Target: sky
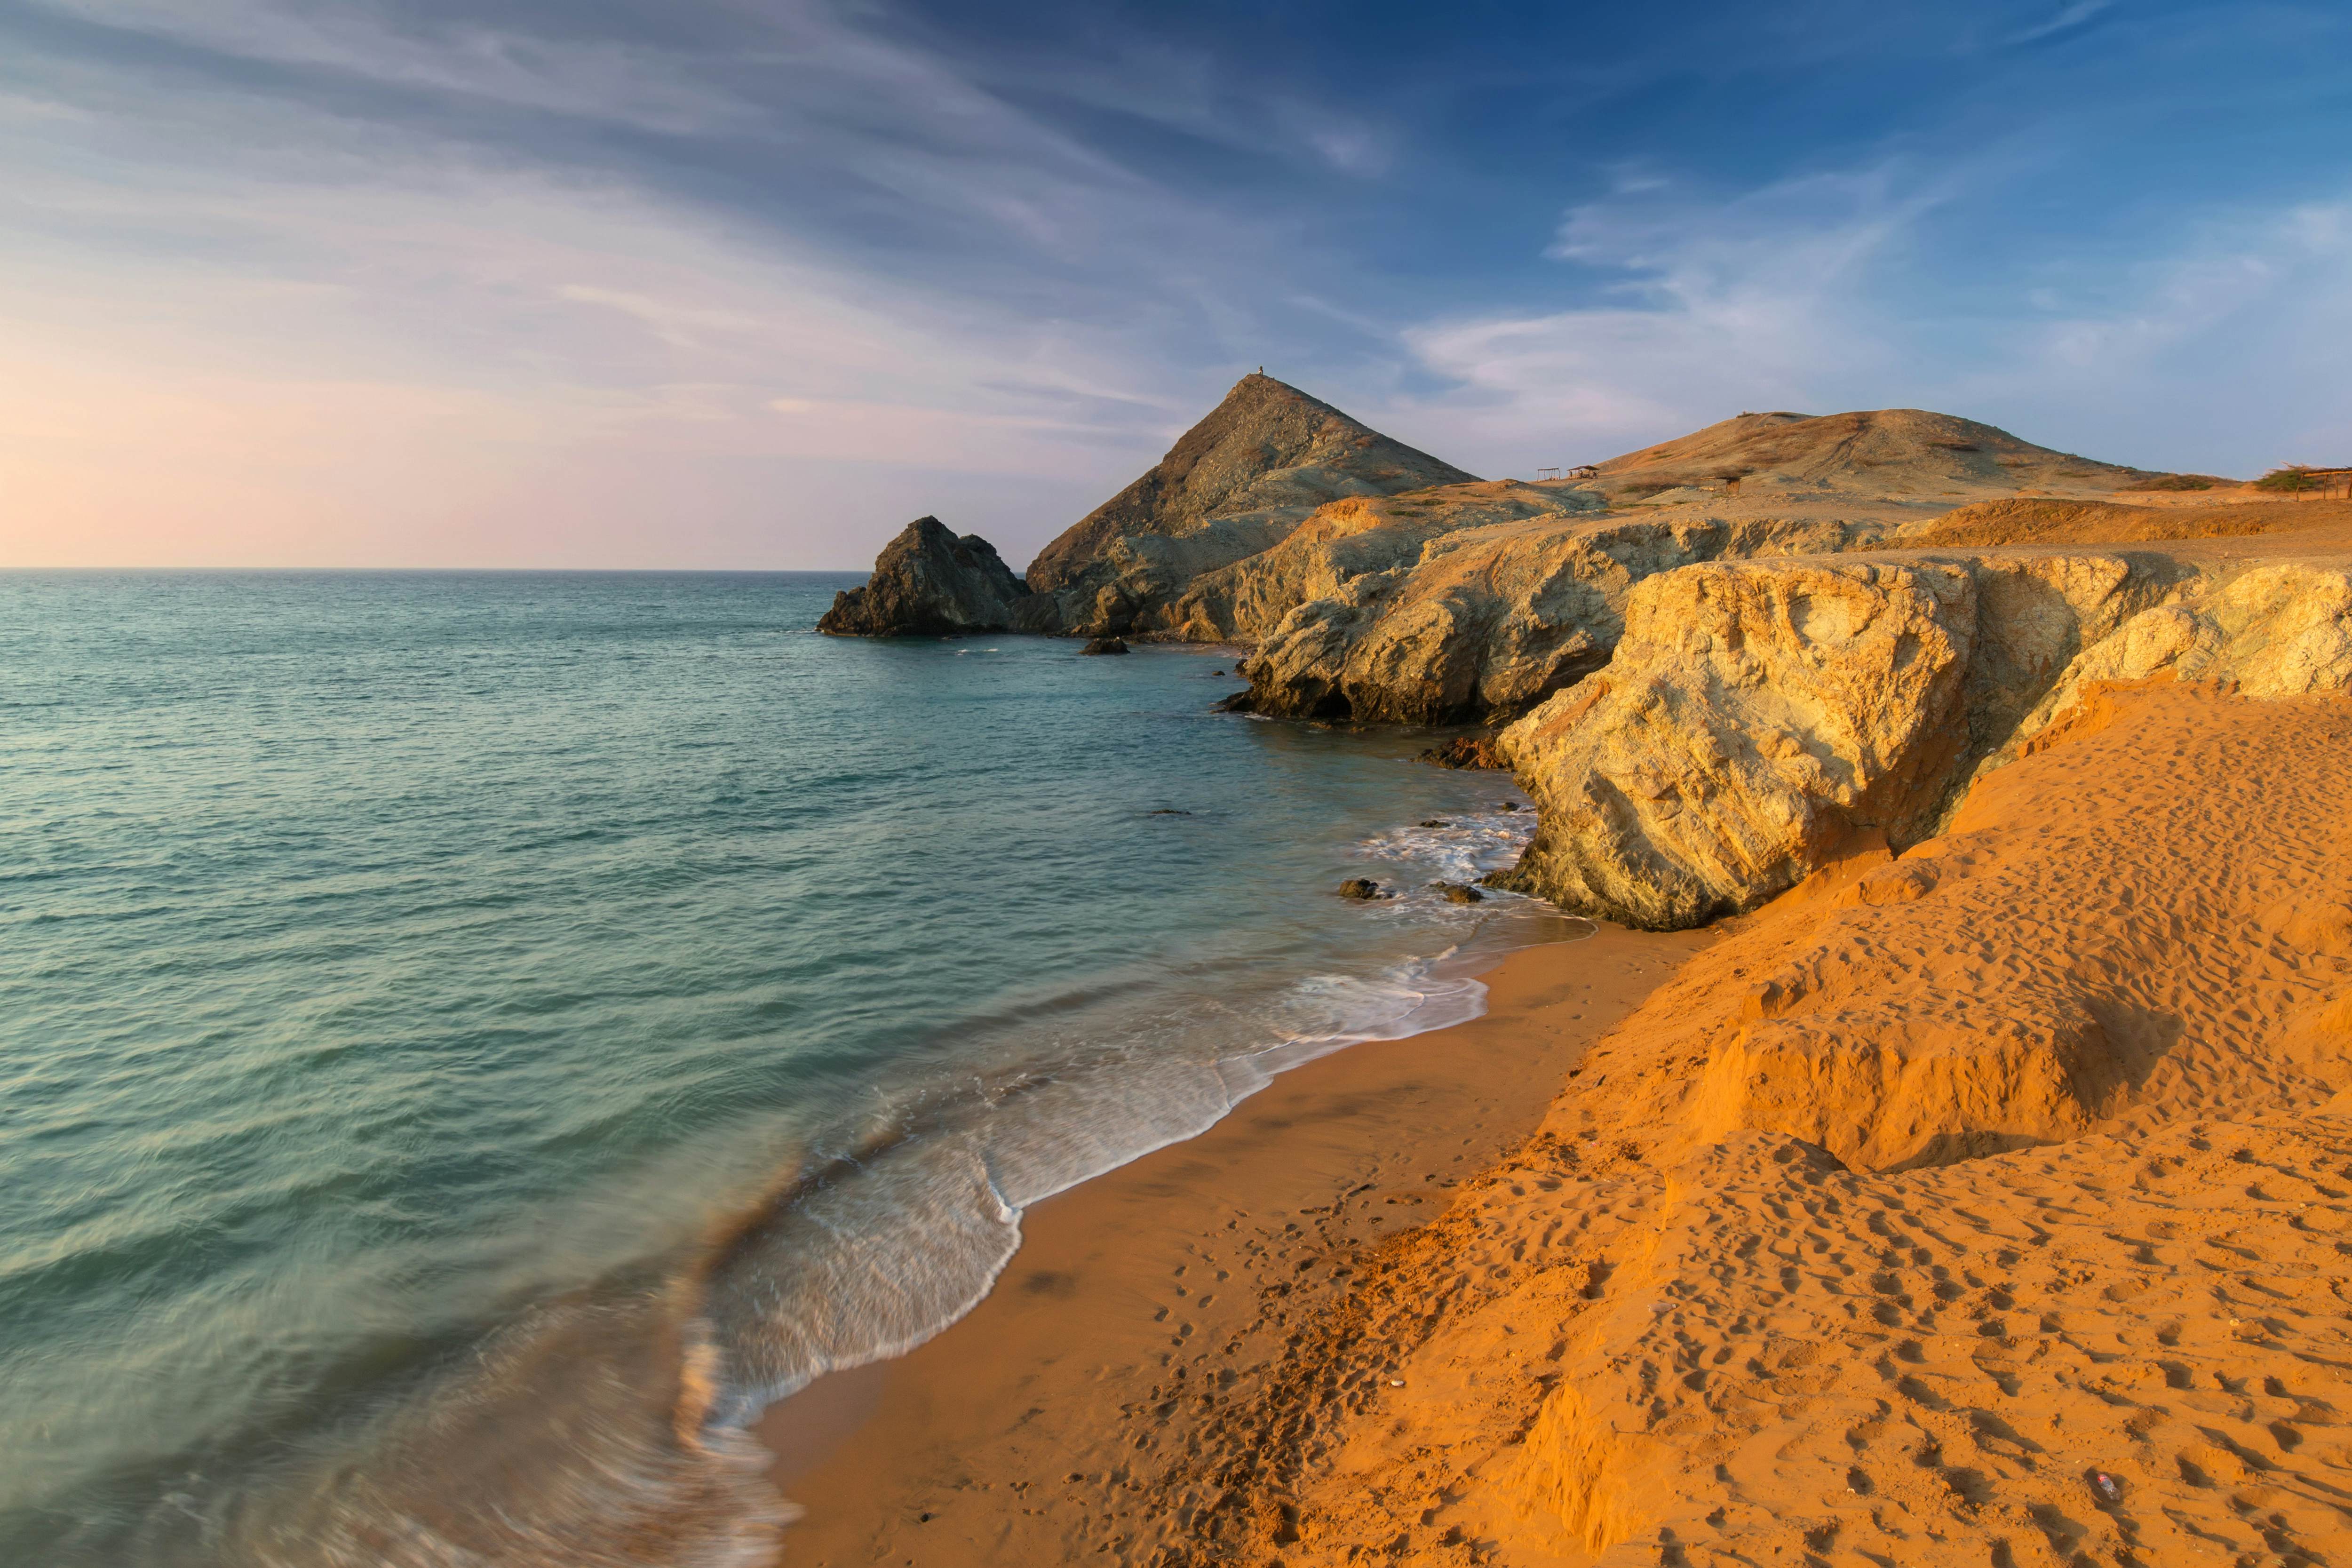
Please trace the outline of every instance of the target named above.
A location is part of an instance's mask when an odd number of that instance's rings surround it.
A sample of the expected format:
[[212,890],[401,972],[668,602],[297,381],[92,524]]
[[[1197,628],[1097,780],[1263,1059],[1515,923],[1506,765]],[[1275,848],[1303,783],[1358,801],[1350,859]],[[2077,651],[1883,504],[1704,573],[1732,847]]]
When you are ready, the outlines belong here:
[[1751,409],[1932,408],[1989,421],[2041,444],[2143,467],[2250,476],[2282,462],[2352,463],[2352,5],[2150,0],[1595,5],[750,0],[0,0],[0,565],[859,568],[909,519],[926,513],[992,539],[1015,564],[1146,468],[1244,373],[1265,369],[1406,442],[1489,478],[1606,458]]

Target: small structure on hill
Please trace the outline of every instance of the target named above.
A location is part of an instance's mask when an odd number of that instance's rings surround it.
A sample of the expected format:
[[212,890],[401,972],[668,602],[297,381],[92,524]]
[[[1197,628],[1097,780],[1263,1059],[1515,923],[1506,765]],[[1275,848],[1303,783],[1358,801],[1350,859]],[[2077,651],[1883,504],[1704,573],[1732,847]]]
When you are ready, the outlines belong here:
[[1587,479],[1598,477],[1598,470],[1597,465],[1586,464],[1574,467],[1570,469],[1567,477],[1570,479]]
[[2274,468],[2253,482],[2256,489],[2289,495],[2330,497],[2340,488],[2352,498],[2352,467],[2319,467],[2292,462]]

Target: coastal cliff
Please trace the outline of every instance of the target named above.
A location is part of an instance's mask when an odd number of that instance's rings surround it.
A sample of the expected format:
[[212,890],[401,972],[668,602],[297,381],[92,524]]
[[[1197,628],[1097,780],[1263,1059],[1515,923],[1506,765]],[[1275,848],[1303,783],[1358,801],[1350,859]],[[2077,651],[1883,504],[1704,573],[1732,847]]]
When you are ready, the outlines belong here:
[[1540,807],[1538,834],[1505,883],[1574,910],[1649,930],[1689,927],[1753,908],[1822,868],[1859,832],[1900,850],[1935,832],[1970,780],[2018,757],[2090,684],[2158,677],[2223,681],[2251,698],[2284,698],[2352,689],[2352,578],[2346,561],[2184,560],[2160,553],[1993,553],[1973,556],[1905,553],[1704,564],[1653,576],[1633,589],[1615,659],[1503,731],[1497,744]]
[[1559,481],[1475,480],[1281,383],[1247,376],[1150,471],[1058,539],[1017,579],[985,542],[919,519],[884,551],[869,585],[841,595],[821,629],[853,636],[1017,630],[1251,644],[1230,709],[1268,716],[1368,722],[1506,725],[1493,745],[1540,808],[1537,836],[1500,885],[1640,930],[1685,929],[1750,910],[1817,872],[1860,834],[1899,850],[1934,833],[1975,778],[2015,760],[2087,684],[2169,674],[2271,698],[2352,686],[2352,554],[2299,557],[2273,540],[2333,518],[2339,506],[2153,505],[2114,499],[2146,475],[2026,443],[2000,428],[1920,410],[1745,415]]
[[[1548,513],[1512,521],[1484,521],[1443,492],[1433,498],[1433,515],[1417,527],[1394,523],[1349,537],[1346,553],[1318,537],[1293,541],[1195,588],[1185,604],[1287,605],[1241,669],[1252,685],[1232,706],[1265,715],[1442,724],[1511,718],[1609,660],[1623,629],[1628,597],[1635,584],[1658,573],[1723,557],[1833,550],[1885,532],[1882,522],[1844,518],[1593,517],[1600,500],[1588,491],[1554,495]],[[1311,552],[1320,573],[1297,572],[1278,557]]]

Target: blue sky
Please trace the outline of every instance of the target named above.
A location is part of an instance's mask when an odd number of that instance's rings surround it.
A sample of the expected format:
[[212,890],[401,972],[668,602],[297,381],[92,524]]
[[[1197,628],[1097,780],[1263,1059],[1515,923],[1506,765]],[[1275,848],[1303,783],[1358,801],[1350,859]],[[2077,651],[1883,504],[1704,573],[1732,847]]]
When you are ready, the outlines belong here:
[[990,535],[1015,563],[1147,465],[1239,374],[1259,364],[1413,444],[1488,476],[1603,457],[1751,408],[1939,407],[2116,462],[2249,474],[2279,461],[2352,459],[2352,7],[2091,0],[1956,5],[849,5],[783,0],[0,0],[0,563],[854,566],[918,512]]

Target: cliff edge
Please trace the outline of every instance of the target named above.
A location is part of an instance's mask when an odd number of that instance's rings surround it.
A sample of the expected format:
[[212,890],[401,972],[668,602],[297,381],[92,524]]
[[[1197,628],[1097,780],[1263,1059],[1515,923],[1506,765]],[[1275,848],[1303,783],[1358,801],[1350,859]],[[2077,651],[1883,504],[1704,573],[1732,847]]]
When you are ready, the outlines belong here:
[[1541,810],[1539,832],[1506,884],[1589,914],[1646,929],[1681,929],[1751,909],[1822,868],[1856,833],[1871,833],[1897,851],[1935,833],[1970,782],[2028,753],[2042,732],[2093,683],[2157,678],[2220,682],[2249,697],[2273,699],[2352,691],[2352,551],[2296,552],[2292,532],[2221,552],[1901,552],[1705,563],[1647,577],[1628,594],[1623,636],[1610,664],[1553,697],[1502,732],[1497,742]]

